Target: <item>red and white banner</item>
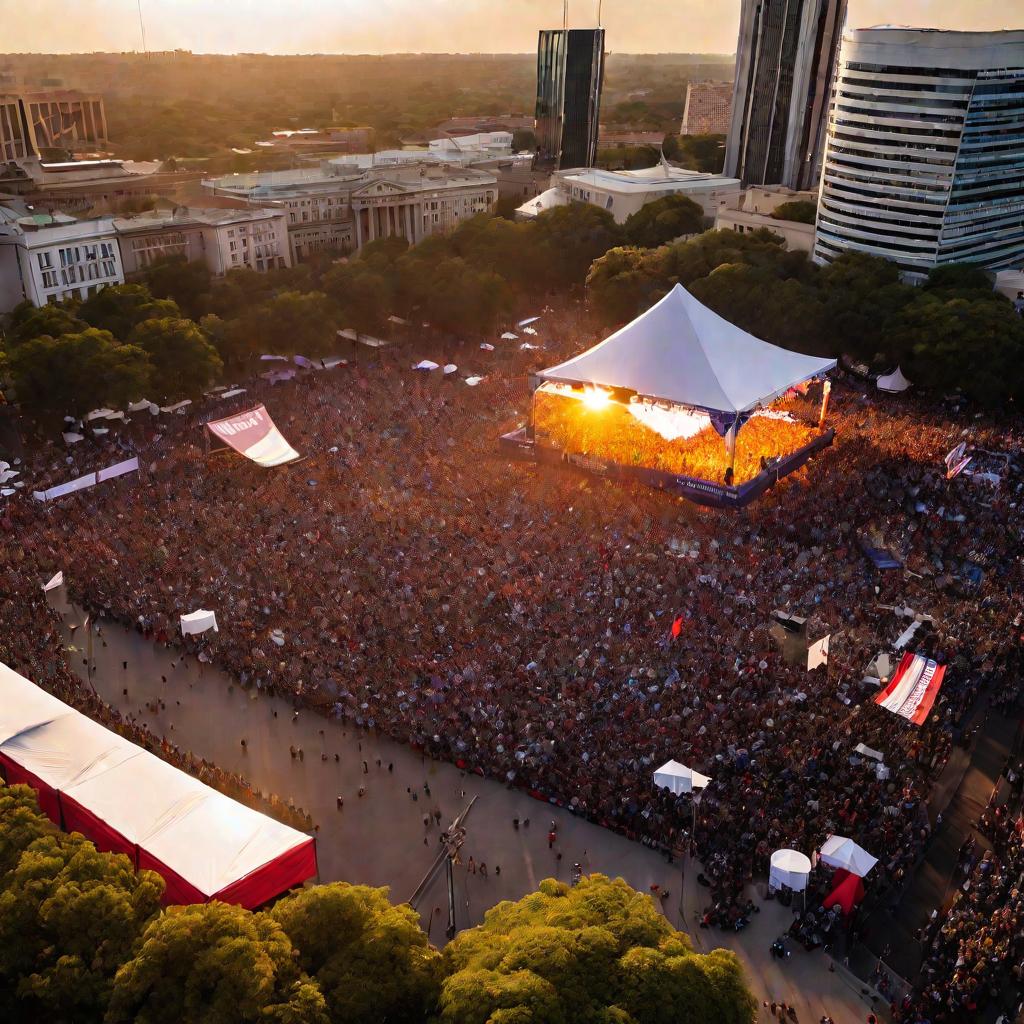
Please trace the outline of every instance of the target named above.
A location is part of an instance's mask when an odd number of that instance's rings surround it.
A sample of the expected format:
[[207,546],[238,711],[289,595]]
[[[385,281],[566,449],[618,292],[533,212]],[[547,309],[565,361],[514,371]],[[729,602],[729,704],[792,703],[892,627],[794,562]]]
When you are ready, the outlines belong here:
[[944,676],[945,666],[939,665],[933,660],[908,652],[903,657],[892,679],[886,688],[876,696],[875,703],[917,725],[922,724],[926,719],[938,694]]
[[218,420],[209,422],[207,426],[214,435],[235,450],[263,467],[272,467],[292,462],[300,457],[291,447],[278,430],[265,407],[262,406]]

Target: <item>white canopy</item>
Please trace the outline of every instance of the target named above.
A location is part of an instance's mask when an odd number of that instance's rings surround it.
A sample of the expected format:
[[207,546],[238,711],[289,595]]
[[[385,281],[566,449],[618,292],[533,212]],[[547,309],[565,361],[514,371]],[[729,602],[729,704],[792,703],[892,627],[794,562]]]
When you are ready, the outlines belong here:
[[837,360],[802,355],[764,342],[721,318],[678,284],[649,310],[590,350],[537,374],[543,380],[629,389],[639,395],[714,412],[737,414],[768,404],[795,385],[834,369]]
[[770,860],[769,888],[776,889],[784,885],[795,891],[803,891],[806,887],[811,868],[811,862],[807,856],[797,851],[790,849],[781,849],[772,854]]
[[219,632],[215,612],[202,609],[180,616],[182,635],[200,634],[210,629]]
[[907,390],[911,386],[911,382],[905,378],[899,366],[893,373],[881,376],[876,380],[877,389],[891,393],[901,393]]
[[864,877],[871,871],[878,861],[850,838],[832,835],[820,849],[820,858],[823,863],[836,868],[842,868],[859,877]]
[[670,760],[654,772],[654,784],[659,787],[668,789],[675,795],[683,794],[702,789],[712,781],[710,777],[705,776],[674,760]]

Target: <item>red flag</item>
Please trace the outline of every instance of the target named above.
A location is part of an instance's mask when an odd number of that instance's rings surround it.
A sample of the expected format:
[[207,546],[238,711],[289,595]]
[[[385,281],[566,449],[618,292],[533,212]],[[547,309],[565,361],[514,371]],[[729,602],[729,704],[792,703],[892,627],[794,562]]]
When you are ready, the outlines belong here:
[[672,638],[677,638],[681,632],[683,621],[683,617],[677,617],[673,622],[671,629]]

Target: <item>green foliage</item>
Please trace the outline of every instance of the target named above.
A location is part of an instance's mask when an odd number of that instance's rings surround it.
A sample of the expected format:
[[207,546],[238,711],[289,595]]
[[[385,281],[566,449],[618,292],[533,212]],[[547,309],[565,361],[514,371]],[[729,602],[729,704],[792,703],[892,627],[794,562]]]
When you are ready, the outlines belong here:
[[317,986],[298,966],[295,950],[284,931],[268,913],[254,913],[233,905],[215,903],[169,908],[146,928],[137,954],[117,971],[106,1024],[232,1024],[261,1021],[327,1024],[328,1020],[324,999]]
[[383,1024],[390,1021],[425,1021],[436,1004],[440,984],[442,960],[421,929],[417,915],[408,905],[394,906],[387,900],[387,890],[336,883],[296,891],[277,903],[271,912],[298,952],[298,962],[302,970],[317,981],[325,999],[332,1024]]
[[22,854],[34,840],[54,832],[54,827],[46,816],[40,811],[35,792],[30,787],[23,785],[6,786],[0,785],[0,890],[6,887],[4,881],[6,874],[15,868]]
[[314,357],[331,353],[336,335],[335,310],[324,292],[309,292],[285,291],[264,301],[252,316],[253,338],[264,352],[300,354]]
[[536,136],[533,130],[526,128],[513,130],[512,146],[513,152],[535,151],[537,147],[537,141]]
[[154,297],[173,300],[187,318],[198,320],[207,309],[210,301],[211,279],[210,271],[202,260],[187,260],[182,256],[174,256],[153,263],[145,272],[145,282]]
[[1002,297],[996,295],[993,290],[993,275],[984,268],[974,264],[961,263],[936,266],[929,273],[927,279],[922,287],[925,292],[941,294],[943,298],[995,298],[999,302]]
[[323,282],[325,290],[335,303],[339,311],[339,321],[342,326],[352,328],[359,332],[372,333],[381,331],[394,301],[396,274],[387,263],[385,253],[379,253],[374,259],[382,264],[376,268],[363,259],[340,264],[326,274]]
[[164,881],[152,871],[136,872],[127,856],[100,853],[80,835],[52,831],[39,837],[24,849],[15,866],[4,875],[0,900],[0,1019],[11,1022],[47,1020],[73,1023],[101,1020],[111,993],[115,972],[129,957],[147,922],[158,912]]
[[131,343],[147,353],[153,366],[152,386],[161,400],[188,398],[195,399],[222,373],[223,363],[217,351],[196,323],[188,319],[164,318],[144,321],[136,327],[131,336]]
[[627,219],[624,228],[625,237],[632,245],[654,248],[671,241],[683,235],[695,234],[702,231],[704,226],[704,213],[702,208],[690,198],[682,195],[667,195],[645,205]]
[[780,204],[770,215],[772,219],[795,222],[813,225],[816,221],[817,206],[814,202],[803,200],[796,200]]
[[588,294],[598,315],[607,323],[618,324],[632,319],[651,305],[663,283],[659,278],[652,275],[647,250],[634,247],[617,247],[610,250],[602,257],[594,261],[587,279]]
[[706,957],[694,953],[685,934],[675,931],[650,900],[621,881],[594,874],[573,888],[549,878],[539,890],[516,903],[503,902],[488,912],[482,926],[462,933],[444,949],[447,974],[440,999],[440,1020],[445,1024],[487,1024],[498,1021],[555,1024],[590,1024],[594,1021],[669,1024],[684,1018],[690,1024],[751,1024],[757,1005],[747,989],[737,957],[723,950]]
[[148,355],[138,347],[118,343],[108,330],[91,329],[55,338],[44,336],[20,344],[8,354],[8,370],[13,382],[18,400],[26,410],[37,416],[69,414],[79,416],[93,408],[103,405],[119,408],[147,393],[152,380],[152,367]]
[[611,170],[633,170],[647,168],[657,164],[661,155],[660,151],[651,145],[622,145],[603,148],[598,152],[596,163],[599,167]]
[[623,241],[623,233],[610,212],[587,203],[573,203],[541,213],[533,222],[535,245],[550,256],[548,289],[584,284],[592,262]]
[[142,284],[126,284],[105,287],[92,295],[81,304],[78,315],[92,327],[109,332],[118,340],[125,340],[137,325],[147,319],[181,316],[181,312],[173,301],[166,299],[154,299],[148,288]]
[[44,335],[59,337],[65,334],[77,333],[87,329],[88,324],[74,314],[73,309],[54,305],[46,305],[38,308],[32,307],[15,317],[10,336],[12,346]]

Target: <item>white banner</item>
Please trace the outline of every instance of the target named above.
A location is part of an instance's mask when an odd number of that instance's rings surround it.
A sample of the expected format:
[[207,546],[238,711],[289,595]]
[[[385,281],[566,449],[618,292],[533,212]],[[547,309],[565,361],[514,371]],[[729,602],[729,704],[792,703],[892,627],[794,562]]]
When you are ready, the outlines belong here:
[[811,645],[808,649],[807,669],[810,671],[823,664],[827,665],[828,659],[830,636],[832,635],[828,634]]
[[58,571],[48,582],[43,585],[44,592],[48,592],[64,584],[63,571]]
[[107,480],[139,470],[139,461],[137,457],[133,458],[103,469],[97,472],[87,474],[66,483],[55,486],[44,491],[34,491],[33,495],[35,499],[44,502],[89,488]]

